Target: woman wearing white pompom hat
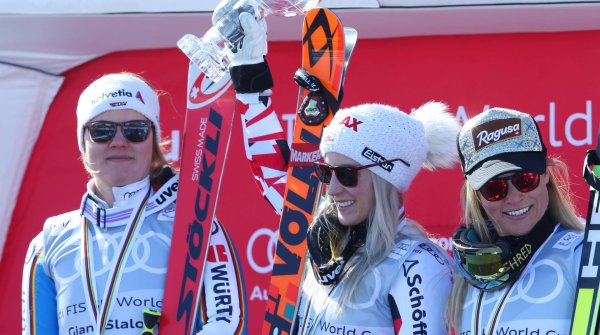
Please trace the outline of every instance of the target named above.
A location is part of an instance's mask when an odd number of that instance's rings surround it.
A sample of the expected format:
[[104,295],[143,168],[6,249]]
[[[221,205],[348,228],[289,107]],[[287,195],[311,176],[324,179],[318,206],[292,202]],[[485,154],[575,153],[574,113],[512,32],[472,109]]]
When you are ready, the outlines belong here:
[[452,267],[446,253],[427,238],[427,234],[420,225],[405,216],[403,195],[422,166],[431,169],[452,167],[458,158],[454,142],[460,126],[442,103],[432,102],[424,105],[409,115],[393,107],[379,104],[367,104],[340,110],[324,133],[320,148],[325,161],[315,163],[315,170],[321,181],[327,185],[328,197],[321,206],[308,233],[309,263],[313,273],[306,273],[302,286],[301,297],[294,329],[297,334],[447,334],[443,319],[444,306],[451,287]]

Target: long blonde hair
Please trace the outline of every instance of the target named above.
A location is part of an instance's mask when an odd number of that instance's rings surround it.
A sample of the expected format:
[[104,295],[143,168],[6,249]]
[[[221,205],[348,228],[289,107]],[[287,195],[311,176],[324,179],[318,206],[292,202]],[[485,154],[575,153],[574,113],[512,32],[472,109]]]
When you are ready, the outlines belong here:
[[[352,265],[346,276],[339,301],[331,301],[336,304],[336,316],[340,313],[344,305],[355,300],[357,292],[357,288],[366,275],[389,255],[395,244],[396,231],[399,224],[398,214],[401,206],[401,196],[393,185],[369,170],[367,170],[372,178],[373,190],[375,198],[375,204],[370,213],[368,218],[366,239],[363,252]],[[349,240],[349,230],[335,223],[325,219],[323,221],[330,232],[329,238],[333,257],[339,256]],[[408,238],[425,241],[429,241],[423,228],[415,222],[409,221],[407,225],[414,229],[406,229],[407,233],[399,232]],[[336,213],[336,207],[329,196],[321,205],[315,217],[323,218]]]
[[[568,170],[566,164],[558,158],[547,157],[546,161],[549,180],[547,187],[549,198],[548,209],[551,216],[554,220],[564,227],[576,230],[583,230],[584,226],[577,217],[569,186]],[[489,220],[485,212],[478,199],[476,191],[465,180],[461,192],[461,201],[464,212],[464,221],[467,226],[474,228],[483,243],[491,243],[491,237],[486,227],[486,221]],[[454,328],[456,332],[460,327],[460,321],[462,317],[462,309],[464,302],[466,292],[469,284],[461,275],[457,275],[446,308],[445,320],[449,329]]]

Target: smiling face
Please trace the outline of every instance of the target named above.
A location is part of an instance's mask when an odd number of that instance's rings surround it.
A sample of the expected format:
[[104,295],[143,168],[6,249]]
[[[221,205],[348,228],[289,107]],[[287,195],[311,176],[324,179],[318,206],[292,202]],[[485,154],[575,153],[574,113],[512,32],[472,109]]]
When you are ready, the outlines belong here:
[[[508,181],[508,192],[505,198],[498,201],[487,201],[477,192],[478,198],[489,219],[491,220],[497,232],[501,236],[522,236],[528,233],[543,216],[548,207],[549,201],[549,197],[547,185],[549,181],[548,171],[540,176],[540,181],[538,187],[531,191],[526,193],[519,192],[512,183]],[[497,177],[505,177],[510,176],[515,173],[507,173]]]
[[[85,129],[84,139],[85,143],[84,158],[85,159],[96,186],[101,193],[110,190],[114,187],[124,186],[143,179],[149,175],[152,158],[153,133],[151,133],[146,140],[140,143],[133,143],[128,141],[124,136],[120,125],[113,139],[105,143],[95,143],[90,139],[89,130]],[[131,109],[124,110],[113,110],[104,112],[90,121],[105,121],[122,122],[134,120],[147,120],[143,115]]]
[[[369,169],[363,169],[358,171],[358,182],[356,186],[352,187],[347,187],[341,184],[333,172],[330,184],[327,188],[329,196],[337,208],[338,218],[340,223],[345,226],[351,226],[356,225],[367,219],[371,211],[375,205],[375,198],[372,180]],[[331,152],[325,155],[325,162],[330,165],[335,166],[360,166],[357,162],[343,155],[333,152]]]

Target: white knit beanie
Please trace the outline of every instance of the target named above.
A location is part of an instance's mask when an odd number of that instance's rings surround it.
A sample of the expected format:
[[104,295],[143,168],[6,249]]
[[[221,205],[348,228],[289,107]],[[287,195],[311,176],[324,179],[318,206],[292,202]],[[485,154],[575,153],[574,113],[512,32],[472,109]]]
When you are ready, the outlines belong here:
[[157,143],[160,143],[160,127],[159,116],[160,110],[158,96],[156,92],[143,80],[136,76],[128,73],[117,73],[106,75],[96,80],[83,91],[80,96],[77,107],[77,129],[78,143],[80,151],[84,152],[84,127],[90,120],[103,113],[110,110],[116,110],[133,109],[146,117],[153,123],[155,136]]
[[447,112],[447,106],[438,102],[429,102],[417,109],[413,114],[409,115],[392,106],[377,104],[365,104],[339,110],[325,131],[319,148],[323,156],[330,152],[335,152],[348,157],[362,165],[366,165],[388,160],[401,159],[410,165],[397,161],[383,167],[377,166],[368,169],[392,184],[401,192],[405,192],[422,166],[430,170],[437,168],[450,168],[459,160],[455,143],[460,126],[454,116]]

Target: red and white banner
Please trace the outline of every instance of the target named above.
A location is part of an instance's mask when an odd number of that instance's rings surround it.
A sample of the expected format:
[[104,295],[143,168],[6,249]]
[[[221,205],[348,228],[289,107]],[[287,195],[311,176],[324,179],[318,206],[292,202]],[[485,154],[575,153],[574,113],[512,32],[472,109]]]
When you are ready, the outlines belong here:
[[[392,104],[407,112],[430,100],[446,102],[462,123],[470,117],[492,106],[512,108],[534,115],[539,124],[550,155],[561,157],[570,166],[573,194],[581,217],[585,215],[587,189],[581,177],[585,149],[594,147],[600,116],[600,43],[600,31],[585,32],[422,37],[369,40],[359,40],[348,71],[342,107],[371,102]],[[160,98],[163,135],[174,139],[169,158],[177,162],[185,111],[188,59],[175,48],[114,53],[97,59],[66,72],[63,85],[50,108],[26,170],[11,223],[0,268],[0,311],[0,321],[4,333],[15,334],[19,332],[19,298],[22,264],[28,243],[41,229],[45,218],[78,208],[87,178],[77,149],[75,108],[79,93],[94,79],[107,72],[130,71],[141,74],[163,93]],[[236,120],[217,211],[218,219],[229,228],[242,259],[249,309],[250,334],[258,333],[263,314],[278,219],[256,188],[243,148],[241,122]],[[421,223],[433,233],[440,234],[440,243],[447,245],[448,237],[461,221],[459,194],[463,178],[458,166],[455,170],[419,173],[404,199],[408,216]],[[268,59],[275,77],[274,104],[284,127],[290,134],[294,115],[298,90],[291,77],[300,64],[300,41],[270,43]]]

